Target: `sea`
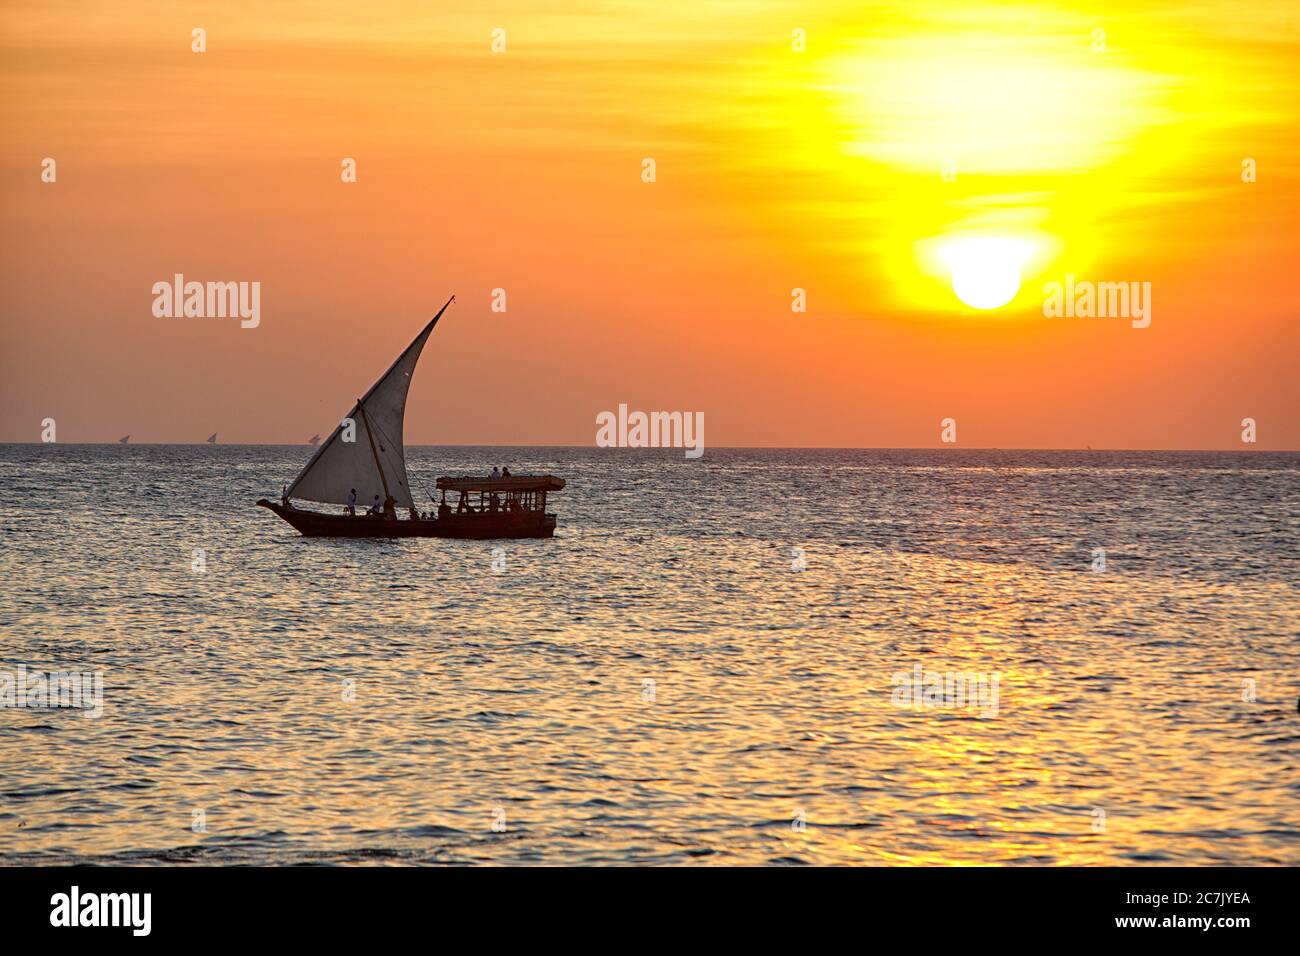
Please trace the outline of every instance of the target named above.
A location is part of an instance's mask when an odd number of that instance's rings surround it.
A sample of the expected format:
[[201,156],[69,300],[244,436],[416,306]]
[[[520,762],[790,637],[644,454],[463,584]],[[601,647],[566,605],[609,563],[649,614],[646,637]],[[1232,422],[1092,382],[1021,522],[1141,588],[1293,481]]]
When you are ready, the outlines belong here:
[[[412,488],[431,488],[439,475],[486,474],[494,465],[565,478],[553,540],[306,540],[255,501],[278,496],[311,455],[308,446],[0,445],[0,864],[1127,865],[1300,865],[1300,454],[1096,451],[711,449],[694,461],[679,451],[548,447],[410,447]],[[32,674],[86,674],[79,703],[66,683],[50,702]]]

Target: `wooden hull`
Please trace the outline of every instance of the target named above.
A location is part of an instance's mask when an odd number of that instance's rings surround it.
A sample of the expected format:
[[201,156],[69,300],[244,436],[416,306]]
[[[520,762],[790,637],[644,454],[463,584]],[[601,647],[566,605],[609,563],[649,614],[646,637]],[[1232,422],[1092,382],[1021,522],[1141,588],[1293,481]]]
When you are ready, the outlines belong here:
[[257,504],[274,512],[306,537],[388,538],[425,537],[472,539],[552,538],[556,523],[556,515],[537,512],[451,514],[441,519],[391,520],[376,516],[352,516],[323,513],[299,509],[261,499]]

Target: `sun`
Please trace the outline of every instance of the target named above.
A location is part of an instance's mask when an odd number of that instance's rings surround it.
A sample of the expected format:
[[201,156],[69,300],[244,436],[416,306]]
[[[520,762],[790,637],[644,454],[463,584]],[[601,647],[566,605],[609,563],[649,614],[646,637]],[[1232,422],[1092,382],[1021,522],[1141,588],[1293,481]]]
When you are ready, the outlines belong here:
[[1010,303],[1019,291],[1021,282],[1021,267],[1025,258],[1024,244],[1015,240],[989,237],[967,237],[952,240],[944,245],[941,254],[950,274],[953,293],[965,304],[978,310],[992,310]]

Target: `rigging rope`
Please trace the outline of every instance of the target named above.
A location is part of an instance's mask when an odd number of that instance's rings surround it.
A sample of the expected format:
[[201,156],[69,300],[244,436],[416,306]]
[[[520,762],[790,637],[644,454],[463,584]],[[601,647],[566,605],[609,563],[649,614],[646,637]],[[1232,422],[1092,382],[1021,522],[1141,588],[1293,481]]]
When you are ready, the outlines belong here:
[[[391,437],[387,435],[382,426],[375,422],[370,416],[366,416],[366,420],[368,424],[373,424],[375,428],[380,431],[382,437],[386,439],[391,447],[398,447],[402,449],[403,461],[405,461],[404,446],[399,443],[392,441]],[[428,496],[431,502],[437,503],[437,499],[429,489],[427,485],[417,476],[416,480]],[[411,477],[408,470],[407,477]]]

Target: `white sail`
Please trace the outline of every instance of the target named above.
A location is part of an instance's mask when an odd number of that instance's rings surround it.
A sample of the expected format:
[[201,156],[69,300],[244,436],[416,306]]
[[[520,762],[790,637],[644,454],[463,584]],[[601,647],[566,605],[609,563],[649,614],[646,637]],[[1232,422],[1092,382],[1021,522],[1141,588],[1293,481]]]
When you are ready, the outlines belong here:
[[382,503],[386,490],[401,508],[414,508],[414,502],[409,487],[404,456],[403,435],[404,412],[412,374],[427,339],[454,296],[442,308],[393,364],[350,411],[324,442],[288,489],[287,497],[326,503],[347,504],[350,490],[355,489],[358,509],[372,505],[377,494]]

